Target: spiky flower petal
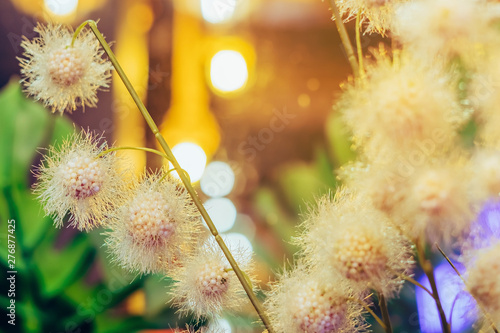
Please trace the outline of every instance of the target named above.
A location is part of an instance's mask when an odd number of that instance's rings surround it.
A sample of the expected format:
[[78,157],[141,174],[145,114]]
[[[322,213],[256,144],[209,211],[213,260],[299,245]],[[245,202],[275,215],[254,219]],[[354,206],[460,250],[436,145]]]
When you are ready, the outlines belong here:
[[[209,240],[202,245],[198,250],[185,264],[183,269],[176,271],[173,277],[176,281],[171,292],[173,303],[178,306],[181,313],[193,312],[196,318],[205,317],[214,317],[219,315],[225,310],[233,310],[242,305],[246,299],[244,292],[238,279],[224,255],[214,241]],[[252,267],[250,262],[241,260],[244,256],[240,249],[232,249],[232,253],[238,263],[240,263],[240,267],[247,275],[250,280]]]
[[109,153],[99,156],[108,147],[106,142],[101,142],[103,138],[82,130],[81,133],[73,135],[59,146],[51,147],[42,164],[35,173],[39,181],[35,185],[35,191],[39,196],[46,213],[54,218],[54,222],[58,227],[62,226],[66,213],[70,212],[69,225],[74,226],[81,230],[89,230],[102,224],[113,207],[120,204],[126,185],[121,174],[117,169],[115,153]]
[[179,264],[178,262],[192,251],[195,237],[200,232],[200,219],[188,195],[176,180],[161,173],[147,175],[130,189],[125,204],[111,214],[109,218],[109,224],[111,231],[107,232],[106,244],[112,254],[113,260],[126,269],[146,274],[154,272],[164,272]]
[[278,282],[274,284],[265,304],[274,328],[281,333],[302,333],[363,332],[365,327],[362,315],[362,309],[358,303],[353,302],[354,294],[343,279],[329,277],[325,279],[321,271],[310,272],[306,267],[300,266],[290,272],[285,272]]
[[102,59],[103,52],[93,34],[87,30],[81,31],[72,47],[71,44],[73,32],[66,27],[51,25],[46,26],[39,24],[34,30],[40,35],[31,41],[25,38],[21,45],[25,49],[24,58],[19,58],[25,91],[35,99],[40,101],[46,106],[51,108],[52,112],[72,112],[79,106],[86,106],[95,107],[97,102],[97,90],[108,87],[112,66],[110,62]]
[[373,289],[383,293],[387,297],[392,297],[398,292],[402,282],[400,274],[411,274],[412,262],[412,250],[408,240],[395,229],[386,215],[371,206],[366,199],[349,192],[345,189],[340,189],[333,200],[329,198],[322,199],[319,203],[319,207],[304,224],[306,230],[302,240],[306,254],[312,265],[328,270],[333,275],[339,274],[348,280],[358,290],[363,291]]

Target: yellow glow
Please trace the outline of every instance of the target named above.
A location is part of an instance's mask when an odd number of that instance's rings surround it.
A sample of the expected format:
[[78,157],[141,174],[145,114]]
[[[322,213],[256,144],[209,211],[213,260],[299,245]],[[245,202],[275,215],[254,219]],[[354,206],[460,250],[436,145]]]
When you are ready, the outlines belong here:
[[[209,108],[210,102],[206,83],[204,69],[201,65],[205,59],[205,46],[203,42],[205,38],[200,19],[180,10],[174,10],[173,23],[172,69],[171,82],[171,105],[161,126],[161,131],[168,143],[173,146],[181,142],[195,142],[200,145],[208,156],[215,154],[220,142],[220,135],[217,121]],[[173,3],[177,7],[182,1]]]
[[[201,179],[206,166],[207,158],[206,154],[201,147],[196,144],[189,142],[184,142],[176,145],[172,150],[174,155],[178,161],[182,169],[183,169],[189,174],[190,178],[193,183]],[[172,174],[174,177],[179,178],[179,177],[176,171],[173,171]],[[172,167],[171,163],[169,167]]]
[[310,98],[311,97],[307,94],[300,94],[298,97],[298,101],[297,99],[299,106],[300,106],[304,108],[309,106],[311,101]]
[[212,84],[215,88],[223,92],[228,92],[235,91],[244,87],[248,79],[248,71],[246,62],[243,56],[239,52],[232,50],[222,50],[214,55],[211,61],[210,72],[210,76]]
[[[126,0],[121,2],[116,14],[123,18],[118,21],[116,38],[115,53],[119,62],[125,70],[130,81],[143,101],[146,99],[147,93],[148,72],[149,66],[148,39],[147,33],[153,20],[153,14],[147,0]],[[113,94],[114,128],[113,132],[116,146],[126,146],[145,147],[145,129],[144,120],[128,92],[116,73],[114,71],[112,88]],[[145,152],[140,151],[130,151],[122,162],[126,167],[132,165],[137,174],[143,172],[146,162]],[[138,13],[142,18],[137,19]]]
[[228,98],[236,96],[242,93],[253,84],[255,77],[254,73],[256,56],[252,44],[241,38],[232,36],[226,36],[224,37],[209,37],[206,41],[206,56],[205,60],[206,68],[205,75],[211,89],[218,95]]
[[78,0],[44,0],[44,5],[47,10],[56,15],[65,16],[63,15],[68,15],[76,11],[78,4]]

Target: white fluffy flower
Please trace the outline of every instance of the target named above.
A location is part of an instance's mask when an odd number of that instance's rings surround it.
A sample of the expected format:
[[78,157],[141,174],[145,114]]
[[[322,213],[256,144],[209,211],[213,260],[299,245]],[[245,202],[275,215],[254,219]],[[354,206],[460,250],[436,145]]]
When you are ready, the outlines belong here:
[[[176,281],[171,292],[173,303],[178,306],[181,313],[193,312],[196,318],[205,317],[214,317],[219,315],[225,310],[233,310],[241,306],[247,298],[240,283],[236,275],[221,250],[214,241],[210,240],[203,244],[194,255],[189,258],[182,269],[176,271],[173,277]],[[242,265],[243,261],[241,260],[244,256],[240,249],[230,249],[233,255],[243,271],[247,274],[248,279],[251,279],[251,263],[247,261]]]
[[98,155],[109,147],[104,143],[99,143],[102,138],[84,131],[79,134],[75,134],[58,147],[51,147],[42,164],[37,171],[38,182],[35,186],[35,190],[42,202],[45,212],[54,218],[54,222],[58,227],[62,226],[66,213],[70,212],[69,225],[75,226],[80,230],[88,230],[102,224],[105,218],[113,207],[119,204],[123,195],[125,186],[122,176],[117,169],[115,153],[107,153],[102,156]]
[[284,274],[273,286],[266,300],[265,306],[274,328],[280,333],[304,333],[363,332],[365,328],[364,321],[362,317],[362,310],[359,304],[353,301],[355,296],[344,280],[338,278],[326,277],[319,271],[310,272],[305,267],[301,266]]
[[73,46],[71,46],[73,32],[64,27],[52,25],[44,26],[40,24],[34,29],[40,35],[31,41],[25,38],[21,45],[25,50],[24,54],[25,58],[19,58],[25,91],[35,99],[40,101],[54,112],[74,111],[78,106],[86,106],[95,107],[97,102],[97,89],[107,88],[111,74],[112,64],[102,58],[103,53],[98,42],[90,31],[86,30],[80,32]]
[[482,52],[482,47],[492,42],[497,38],[495,33],[494,20],[498,19],[498,5],[484,0],[418,0],[403,4],[395,11],[393,31],[396,37],[414,52],[432,60],[439,56],[444,56],[450,59],[458,55],[464,60],[469,59],[473,61],[475,57]]
[[321,200],[317,209],[304,224],[307,229],[303,236],[303,242],[308,260],[311,260],[311,265],[326,269],[332,275],[340,275],[349,280],[351,284],[356,290],[363,291],[372,289],[382,293],[388,298],[394,296],[399,290],[402,281],[400,274],[409,275],[413,264],[412,251],[409,241],[394,228],[385,214],[371,206],[367,199],[341,188],[333,200],[328,197]]
[[106,244],[113,256],[113,260],[123,267],[141,273],[164,272],[178,265],[180,261],[192,251],[195,238],[200,230],[200,219],[188,195],[176,180],[170,177],[166,177],[161,173],[145,176],[143,180],[130,189],[125,203],[110,215],[109,224],[111,231],[107,232]]
[[467,289],[477,302],[483,307],[485,311],[489,313],[496,322],[500,322],[500,242],[488,248],[476,251],[474,261],[467,270],[466,285]]

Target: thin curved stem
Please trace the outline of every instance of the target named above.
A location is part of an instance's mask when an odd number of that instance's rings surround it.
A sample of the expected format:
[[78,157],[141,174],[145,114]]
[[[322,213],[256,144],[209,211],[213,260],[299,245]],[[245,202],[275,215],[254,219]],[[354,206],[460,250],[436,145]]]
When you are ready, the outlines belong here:
[[428,278],[431,286],[433,298],[434,298],[439,314],[440,319],[443,333],[451,333],[450,326],[447,321],[446,316],[441,303],[435,279],[434,272],[432,264],[429,260],[425,258],[425,254],[424,245],[419,239],[416,243],[418,254],[419,263],[421,267]]
[[378,316],[377,316],[367,303],[359,299],[353,297],[349,297],[348,300],[356,302],[365,308],[366,311],[370,313],[373,317],[384,330],[386,330],[386,326],[383,320]]
[[[438,250],[447,261],[453,269],[463,282],[465,286],[465,280],[461,274],[453,263],[450,259],[440,247],[436,242],[435,245]],[[492,330],[496,333],[499,333],[498,329],[497,329],[493,320],[487,311],[483,308],[481,304],[478,303],[479,308],[480,308],[483,313],[483,314],[490,322]]]
[[434,297],[431,291],[427,288],[414,279],[409,276],[405,275],[400,275],[400,277],[409,282],[419,287],[429,294],[433,299]]
[[379,299],[379,304],[381,311],[383,320],[385,324],[385,329],[386,333],[391,333],[393,332],[387,304],[385,297],[381,291],[378,295]]
[[331,8],[335,18],[335,23],[340,37],[346,53],[347,57],[352,69],[355,76],[359,76],[359,66],[354,53],[353,47],[350,40],[338,8],[334,0],[330,0]]
[[130,150],[143,151],[156,154],[170,161],[167,155],[166,154],[154,149],[142,147],[141,147],[121,146],[123,147],[113,147],[103,151],[97,155],[97,157],[101,157],[108,153],[115,151],[126,150]]
[[[224,242],[191,183],[189,178],[185,172],[177,172],[186,189],[203,218],[208,227],[230,264],[252,304],[269,333],[274,333],[269,320],[261,304],[254,293],[252,288],[247,281],[246,276],[239,267],[233,256]],[[110,47],[98,29],[95,21],[91,20],[87,20],[80,25],[75,32],[79,32],[85,25],[89,26],[105,51],[119,76],[136,104],[138,108],[169,160],[173,165],[176,170],[182,170],[178,162],[164,138],[161,134],[156,124],[149,113],[120,65]]]
[[361,11],[359,11],[356,17],[356,26],[355,24],[356,30],[356,44],[358,57],[359,67],[359,72],[361,77],[364,77],[365,72],[364,69],[363,58],[363,54],[361,42]]

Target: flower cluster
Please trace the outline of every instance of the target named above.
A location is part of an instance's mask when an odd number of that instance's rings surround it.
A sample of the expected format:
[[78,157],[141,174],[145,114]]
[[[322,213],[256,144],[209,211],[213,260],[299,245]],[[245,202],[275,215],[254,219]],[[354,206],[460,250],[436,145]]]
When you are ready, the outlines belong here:
[[[50,148],[36,174],[38,179],[35,189],[46,213],[54,218],[54,223],[59,227],[63,226],[69,213],[68,225],[87,231],[103,225],[105,229],[105,242],[114,263],[136,274],[162,273],[177,279],[175,286],[175,303],[183,314],[191,311],[198,317],[217,317],[223,310],[236,308],[244,301],[244,294],[236,275],[215,242],[205,242],[199,213],[184,186],[172,177],[169,170],[147,172],[139,179],[135,179],[117,166],[117,150],[127,148],[109,147],[102,137],[85,131],[73,135],[61,144]],[[24,83],[27,93],[51,108],[53,112],[71,112],[79,106],[95,106],[97,90],[108,85],[112,65],[102,58],[103,52],[90,31],[78,29],[77,35],[67,28],[53,25],[44,26],[38,25],[35,30],[40,36],[32,40],[24,39],[25,58],[20,59]]]
[[72,44],[73,32],[65,27],[52,25],[44,26],[40,24],[34,29],[40,36],[30,41],[25,38],[21,45],[25,49],[24,58],[20,58],[21,70],[26,93],[32,96],[36,100],[40,101],[54,112],[72,112],[79,106],[86,106],[95,107],[97,102],[97,90],[108,87],[112,66],[109,62],[102,59],[103,52],[100,47],[98,42],[90,31],[85,31],[79,34],[77,39]]

